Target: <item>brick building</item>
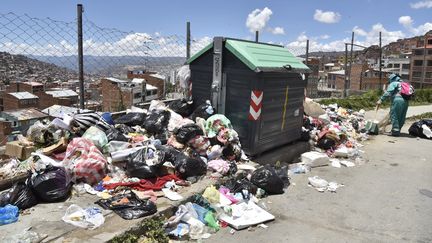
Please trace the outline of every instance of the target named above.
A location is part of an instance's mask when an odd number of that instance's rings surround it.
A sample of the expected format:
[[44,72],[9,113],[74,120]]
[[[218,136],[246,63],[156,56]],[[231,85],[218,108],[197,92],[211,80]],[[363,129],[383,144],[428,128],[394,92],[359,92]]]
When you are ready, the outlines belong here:
[[105,78],[101,80],[102,98],[102,106],[104,111],[114,112],[124,110],[131,107],[132,105],[137,104],[143,102],[143,89],[141,85],[129,81],[112,78]]
[[33,108],[28,108],[30,109],[21,109],[1,112],[1,116],[3,119],[3,121],[10,122],[11,126],[12,132],[20,132],[23,134],[27,131],[29,127],[35,123],[37,121],[48,117],[49,116]]
[[42,83],[36,82],[12,82],[6,87],[6,91],[7,93],[14,92],[28,92],[33,94],[44,91],[44,86]]
[[165,88],[165,77],[155,72],[150,72],[138,70],[136,71],[128,71],[127,76],[128,79],[132,79],[136,78],[145,79],[146,84],[149,84],[153,86],[157,87],[158,91],[157,95],[159,96],[156,98],[161,98],[163,95]]
[[31,93],[27,92],[12,92],[10,93],[3,93],[3,103],[1,109],[2,111],[6,111],[18,109],[31,108],[38,108],[39,106],[39,97]]
[[412,53],[411,58],[410,74],[411,82],[415,88],[432,88],[432,30],[425,34],[422,40],[417,43],[417,48],[414,48]]
[[343,90],[344,88],[344,84],[345,70],[338,70],[340,71],[336,71],[328,72],[327,75],[328,75],[327,82],[328,88],[333,89]]
[[0,146],[1,146],[5,145],[8,141],[9,139],[7,138],[11,135],[12,131],[11,122],[4,120],[6,119],[1,119],[3,120],[0,120]]
[[66,89],[64,90],[53,90],[37,93],[40,99],[39,102],[40,102],[39,107],[40,109],[44,109],[53,105],[74,106],[78,105],[78,95],[75,91]]

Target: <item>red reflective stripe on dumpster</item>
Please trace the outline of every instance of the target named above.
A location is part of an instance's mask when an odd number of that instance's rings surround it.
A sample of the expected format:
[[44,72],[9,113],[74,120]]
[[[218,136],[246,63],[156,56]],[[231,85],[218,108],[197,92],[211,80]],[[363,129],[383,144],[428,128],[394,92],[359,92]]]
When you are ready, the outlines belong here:
[[261,114],[262,104],[263,95],[263,91],[260,91],[254,90],[251,92],[251,96],[249,114],[248,119],[254,121],[259,120]]

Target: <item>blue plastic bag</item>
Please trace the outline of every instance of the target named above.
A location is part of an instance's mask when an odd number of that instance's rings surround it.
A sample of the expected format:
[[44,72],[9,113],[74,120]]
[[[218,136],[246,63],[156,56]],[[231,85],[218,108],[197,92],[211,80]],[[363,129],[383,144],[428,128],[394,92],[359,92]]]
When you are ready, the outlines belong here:
[[18,219],[19,214],[19,210],[17,206],[14,206],[9,204],[3,207],[0,207],[0,225],[3,225],[13,223],[17,221]]

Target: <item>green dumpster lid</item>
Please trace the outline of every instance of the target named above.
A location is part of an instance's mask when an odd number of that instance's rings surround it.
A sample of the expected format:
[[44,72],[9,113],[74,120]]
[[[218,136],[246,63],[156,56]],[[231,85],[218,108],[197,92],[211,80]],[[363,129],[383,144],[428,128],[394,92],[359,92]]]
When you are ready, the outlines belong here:
[[[237,40],[227,39],[224,46],[253,71],[280,69],[284,69],[289,66],[291,70],[299,70],[310,71],[310,69],[285,48],[281,46]],[[211,43],[190,58],[187,62],[189,64],[195,60],[204,53],[213,47],[213,44]]]

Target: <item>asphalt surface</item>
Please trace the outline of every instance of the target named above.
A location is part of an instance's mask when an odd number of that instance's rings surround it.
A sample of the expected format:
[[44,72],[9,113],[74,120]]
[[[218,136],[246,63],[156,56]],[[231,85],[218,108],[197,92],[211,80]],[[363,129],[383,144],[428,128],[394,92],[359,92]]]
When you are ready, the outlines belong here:
[[[398,138],[381,135],[377,136],[366,142],[364,147],[366,163],[349,168],[345,167],[335,168],[330,166],[315,168],[307,174],[294,175],[291,180],[292,184],[283,195],[271,196],[262,200],[269,212],[276,216],[276,220],[266,223],[267,229],[258,227],[237,231],[231,235],[230,227],[222,229],[204,242],[353,242],[432,242],[432,231],[430,227],[432,220],[432,140],[419,139],[411,137],[407,133],[408,126],[404,127],[405,134]],[[338,189],[336,193],[327,192],[321,193],[308,186],[308,177],[316,175],[329,181],[334,181],[346,185]]]

